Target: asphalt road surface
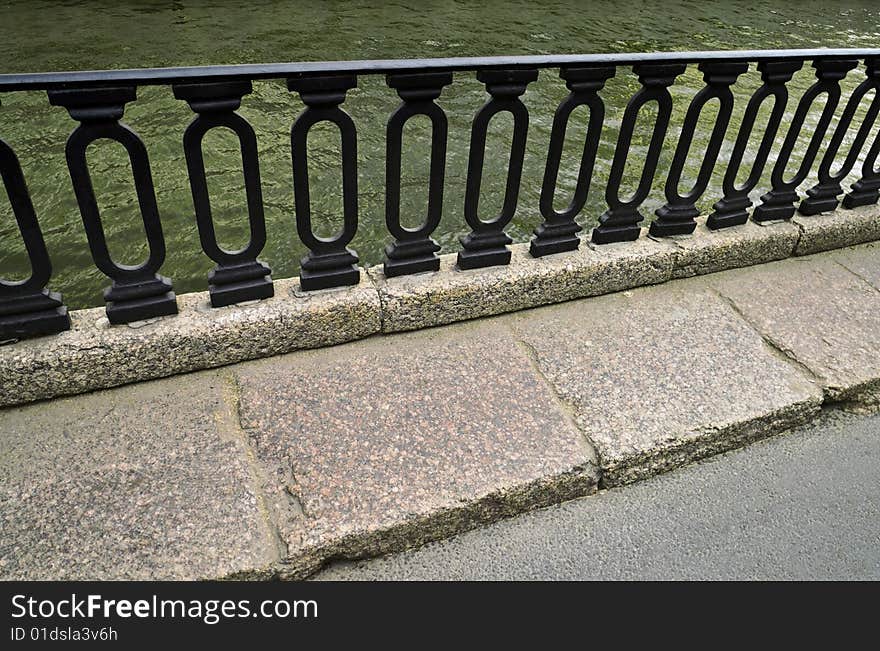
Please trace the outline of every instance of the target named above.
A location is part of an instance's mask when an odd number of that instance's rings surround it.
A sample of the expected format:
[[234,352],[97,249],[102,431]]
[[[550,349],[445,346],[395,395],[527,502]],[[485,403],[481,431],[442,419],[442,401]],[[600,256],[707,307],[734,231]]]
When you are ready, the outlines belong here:
[[880,414],[867,416],[831,410],[809,426],[643,482],[527,514],[411,551],[365,561],[335,563],[316,575],[317,579],[352,580],[410,580],[758,579],[880,579]]

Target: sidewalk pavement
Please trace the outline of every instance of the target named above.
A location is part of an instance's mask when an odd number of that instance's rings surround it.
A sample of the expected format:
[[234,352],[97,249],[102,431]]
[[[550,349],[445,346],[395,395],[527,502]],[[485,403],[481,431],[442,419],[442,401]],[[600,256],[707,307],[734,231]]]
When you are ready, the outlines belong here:
[[371,556],[445,537],[512,514],[633,482],[813,420],[824,403],[842,403],[851,408],[874,408],[880,395],[880,244],[855,247],[444,327],[381,337],[0,411],[0,579],[299,578],[331,559]]

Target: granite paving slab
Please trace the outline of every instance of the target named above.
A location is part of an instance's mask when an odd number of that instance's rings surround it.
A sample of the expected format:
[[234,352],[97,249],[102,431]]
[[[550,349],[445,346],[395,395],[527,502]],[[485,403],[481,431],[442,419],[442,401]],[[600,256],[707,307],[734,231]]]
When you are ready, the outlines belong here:
[[[880,249],[870,245],[832,254],[792,259],[739,271],[735,274],[725,273],[709,280],[768,341],[811,372],[824,389],[828,400],[859,403],[876,404],[880,395],[880,291],[865,278],[875,277],[880,260]],[[860,272],[854,274],[844,264]]]
[[272,567],[278,560],[278,544],[261,503],[241,432],[234,417],[231,382],[214,371],[190,375],[0,411],[0,579],[13,580],[199,579],[245,574]]
[[408,334],[239,365],[235,370],[241,390],[241,422],[270,478],[266,491],[273,500],[281,534],[290,551],[282,575],[303,576],[328,558],[371,556],[443,537],[501,517],[595,491],[597,480],[595,454],[506,328],[492,321]]
[[809,420],[820,408],[823,393],[805,374],[773,352],[760,336],[699,278],[536,310],[511,317],[515,333],[532,349],[540,369],[575,411],[577,423],[595,446],[600,460],[603,487],[626,483],[720,452]]

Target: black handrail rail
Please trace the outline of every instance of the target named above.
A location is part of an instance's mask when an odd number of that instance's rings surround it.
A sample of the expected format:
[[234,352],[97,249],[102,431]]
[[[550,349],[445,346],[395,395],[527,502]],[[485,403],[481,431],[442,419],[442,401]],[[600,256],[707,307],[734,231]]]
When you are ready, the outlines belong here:
[[[273,296],[271,269],[258,259],[266,240],[257,145],[253,128],[237,111],[255,80],[281,78],[306,106],[290,128],[297,233],[309,251],[301,264],[300,287],[306,291],[357,284],[361,277],[358,254],[350,246],[358,226],[357,126],[344,108],[348,90],[357,87],[359,75],[381,74],[402,101],[389,118],[386,129],[386,225],[393,240],[386,246],[385,273],[387,277],[438,270],[438,245],[431,237],[441,218],[448,129],[441,96],[456,72],[474,72],[489,96],[472,121],[465,196],[465,218],[470,232],[460,238],[459,270],[507,264],[511,258],[507,228],[517,207],[529,116],[523,97],[541,68],[557,68],[569,92],[555,110],[540,198],[541,224],[535,229],[529,252],[535,257],[575,250],[581,245],[576,217],[586,205],[606,113],[601,90],[621,66],[631,66],[641,85],[625,106],[604,197],[608,207],[589,237],[597,245],[638,239],[642,232],[640,209],[651,189],[674,110],[670,88],[689,65],[697,64],[706,85],[689,101],[665,184],[665,204],[657,210],[649,232],[658,237],[693,233],[697,225],[697,203],[706,191],[733,113],[732,87],[754,62],[763,82],[748,100],[724,176],[723,196],[716,201],[706,223],[713,230],[740,225],[748,221],[788,220],[798,211],[807,215],[877,203],[880,198],[880,136],[866,143],[880,112],[880,49],[816,49],[517,56],[264,64],[0,75],[0,91],[46,90],[50,104],[64,107],[77,123],[66,144],[67,164],[94,263],[113,282],[104,293],[109,321],[114,324],[175,314],[178,307],[170,279],[159,274],[165,258],[165,244],[146,145],[122,120],[126,105],[136,100],[139,85],[171,85],[174,97],[189,104],[195,118],[181,133],[202,249],[217,265],[207,278],[211,304],[216,307]],[[0,139],[0,172],[33,270],[29,280],[14,282],[0,279],[0,340],[54,333],[69,328],[67,309],[58,293],[49,291],[51,264],[20,165],[11,147]],[[148,259],[138,267],[116,263],[109,252],[85,154],[88,144],[101,137],[118,141],[128,151],[149,251]],[[242,151],[250,240],[240,251],[225,251],[216,240],[201,148],[204,135],[214,127],[228,127],[236,133]],[[312,230],[308,167],[308,132],[317,122],[335,123],[341,134],[343,226],[334,237],[320,237]],[[403,125],[416,114],[431,120],[431,177],[427,215],[419,228],[403,228],[400,217],[400,168]],[[478,214],[487,133],[492,117],[501,112],[512,114],[513,130],[503,207],[495,217]],[[553,209],[563,144],[571,113],[584,104],[590,113],[574,196],[565,211]],[[629,199],[620,198],[620,188],[638,116],[645,105],[655,102],[658,109],[637,189]],[[772,165],[771,187],[753,210],[750,196],[768,164],[789,98],[787,83],[811,59],[816,79],[799,100]],[[720,104],[709,141],[701,155],[698,178],[683,195],[680,177],[704,106],[716,98]],[[794,177],[784,176],[809,111],[823,95],[827,100]],[[735,183],[759,110],[768,101],[773,108],[745,183]],[[840,82],[862,63],[864,78],[846,101],[839,123],[831,130],[832,117],[842,98]],[[847,151],[840,148],[861,102],[870,90],[875,95]],[[826,137],[831,138],[819,164],[817,182],[802,199],[797,188],[808,179]],[[859,178],[841,200],[842,183],[866,150]],[[843,162],[836,173],[830,172],[839,156]]]
[[752,62],[782,60],[815,60],[825,58],[862,58],[880,56],[880,48],[816,48],[810,49],[754,50],[721,50],[678,52],[575,54],[565,55],[520,55],[504,56],[302,62],[147,68],[89,71],[74,71],[0,74],[0,91],[35,90],[86,85],[113,85],[117,84],[162,85],[181,83],[257,80],[310,75],[341,74],[367,75],[393,73],[458,72],[514,68],[552,68],[566,66],[630,66],[642,63],[689,63],[720,60]]

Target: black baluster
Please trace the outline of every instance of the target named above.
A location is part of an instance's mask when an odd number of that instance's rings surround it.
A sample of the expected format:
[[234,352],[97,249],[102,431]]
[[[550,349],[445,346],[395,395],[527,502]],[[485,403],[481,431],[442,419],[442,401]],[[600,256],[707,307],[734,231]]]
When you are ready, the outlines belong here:
[[[771,178],[772,190],[761,197],[762,203],[755,208],[752,219],[757,222],[791,219],[795,212],[795,203],[800,199],[796,189],[807,177],[820,147],[839,101],[841,91],[839,83],[847,73],[858,65],[858,61],[854,59],[822,59],[813,62],[817,80],[805,93],[800,101],[774,166]],[[827,99],[819,120],[799,168],[793,177],[788,181],[784,181],[784,174],[809,110],[817,97],[822,94],[827,94]]]
[[[713,205],[714,212],[707,218],[707,226],[711,229],[719,229],[747,223],[752,202],[748,195],[759,182],[775,139],[788,99],[788,91],[785,85],[804,64],[800,61],[762,61],[757,64],[763,83],[751,97],[745,111],[723,181],[724,197]],[[737,188],[736,181],[745,151],[749,143],[756,118],[764,100],[773,96],[773,107],[748,177],[742,185]]]
[[[473,231],[460,239],[463,249],[458,255],[457,262],[459,269],[471,269],[510,263],[511,253],[507,246],[513,240],[503,231],[515,213],[519,193],[529,119],[527,108],[519,99],[529,84],[538,78],[537,70],[485,70],[477,72],[477,79],[483,83],[491,97],[476,114],[472,125],[465,199],[465,219]],[[488,125],[492,117],[502,111],[511,112],[514,123],[504,201],[500,214],[490,221],[483,221],[478,215],[478,208]]]
[[[597,244],[636,240],[640,233],[639,223],[644,219],[638,209],[649,193],[656,170],[672,110],[672,100],[668,88],[686,68],[686,64],[666,64],[653,63],[635,65],[632,70],[639,78],[642,87],[628,102],[620,129],[605,197],[609,208],[599,219],[600,223],[592,232],[592,241]],[[642,107],[650,101],[657,101],[658,110],[649,147],[638,186],[632,198],[625,202],[619,198],[620,187],[637,117]]]
[[[575,217],[583,208],[587,200],[603,124],[605,111],[604,104],[598,93],[616,72],[615,67],[563,67],[560,74],[570,92],[557,108],[554,117],[540,198],[540,208],[544,221],[534,231],[535,236],[530,243],[530,254],[535,257],[578,249],[580,242],[577,233],[583,229],[575,222]],[[578,107],[583,105],[589,106],[589,121],[574,195],[568,206],[562,211],[556,211],[553,206],[557,185],[559,169],[570,115]]]
[[[713,61],[699,64],[699,68],[704,74],[705,87],[700,90],[693,99],[686,114],[665,187],[666,204],[654,212],[658,218],[651,224],[649,232],[655,236],[692,234],[696,227],[696,218],[700,214],[695,204],[705,191],[711,177],[726,133],[733,107],[733,95],[729,87],[736,82],[737,78],[748,70],[748,62],[733,62]],[[706,103],[717,98],[720,104],[714,127],[704,154],[696,182],[687,194],[681,195],[678,189],[700,115]]]
[[[269,266],[256,259],[266,243],[266,236],[256,136],[250,124],[236,112],[244,95],[253,92],[250,81],[222,83],[180,84],[173,86],[174,97],[186,101],[197,114],[186,130],[183,141],[200,240],[205,253],[218,265],[208,276],[211,304],[215,307],[271,297],[274,293]],[[239,251],[227,251],[218,245],[211,209],[202,146],[204,135],[214,127],[227,127],[237,135],[240,145],[251,240]]]
[[59,293],[47,291],[46,287],[51,275],[51,264],[18,159],[9,145],[0,139],[0,174],[31,265],[31,276],[23,281],[7,281],[0,279],[0,340],[14,339],[58,333],[70,329],[70,322],[67,309]]
[[[413,74],[394,74],[386,76],[388,85],[396,90],[402,102],[388,120],[386,136],[386,224],[395,241],[385,247],[384,273],[388,277],[439,270],[440,259],[435,255],[441,247],[430,237],[441,220],[445,170],[447,135],[447,121],[445,113],[434,101],[440,97],[443,87],[452,83],[452,73],[417,73]],[[432,130],[427,216],[422,225],[415,229],[407,229],[400,223],[400,193],[402,136],[405,122],[414,115],[425,115],[431,120]]]
[[843,200],[844,207],[850,209],[862,206],[876,204],[880,198],[880,168],[874,168],[880,154],[880,133],[879,133],[867,154],[862,167],[862,177],[851,186],[852,191],[845,196]]
[[[837,196],[843,192],[841,183],[854,167],[866,139],[869,134],[880,111],[880,58],[866,59],[866,78],[853,92],[849,99],[820,165],[818,172],[818,184],[807,190],[808,197],[800,204],[799,213],[806,215],[812,215],[836,209],[839,203]],[[843,164],[837,174],[832,174],[831,169],[845,135],[848,130],[857,109],[864,95],[872,89],[876,92]]]
[[[351,117],[339,107],[345,99],[347,90],[357,86],[357,78],[353,75],[333,75],[317,77],[293,78],[287,80],[288,89],[298,92],[306,107],[293,124],[291,138],[297,232],[310,251],[301,261],[300,285],[304,291],[359,284],[360,272],[357,266],[359,259],[357,253],[347,246],[356,234],[358,220],[357,153],[357,138],[356,129]],[[310,128],[320,121],[330,121],[340,128],[343,183],[343,227],[334,238],[317,237],[312,230],[309,185],[307,139]]]
[[[51,104],[65,107],[73,119],[81,122],[68,139],[66,147],[67,163],[95,265],[114,282],[104,293],[108,319],[112,324],[124,323],[177,313],[176,299],[169,279],[157,273],[165,259],[165,245],[159,217],[146,147],[137,134],[121,121],[126,103],[136,100],[136,87],[105,87],[47,91]],[[149,247],[149,256],[143,264],[137,266],[117,264],[110,255],[86,159],[86,150],[89,144],[101,138],[111,139],[123,145],[128,152],[140,211]]]

